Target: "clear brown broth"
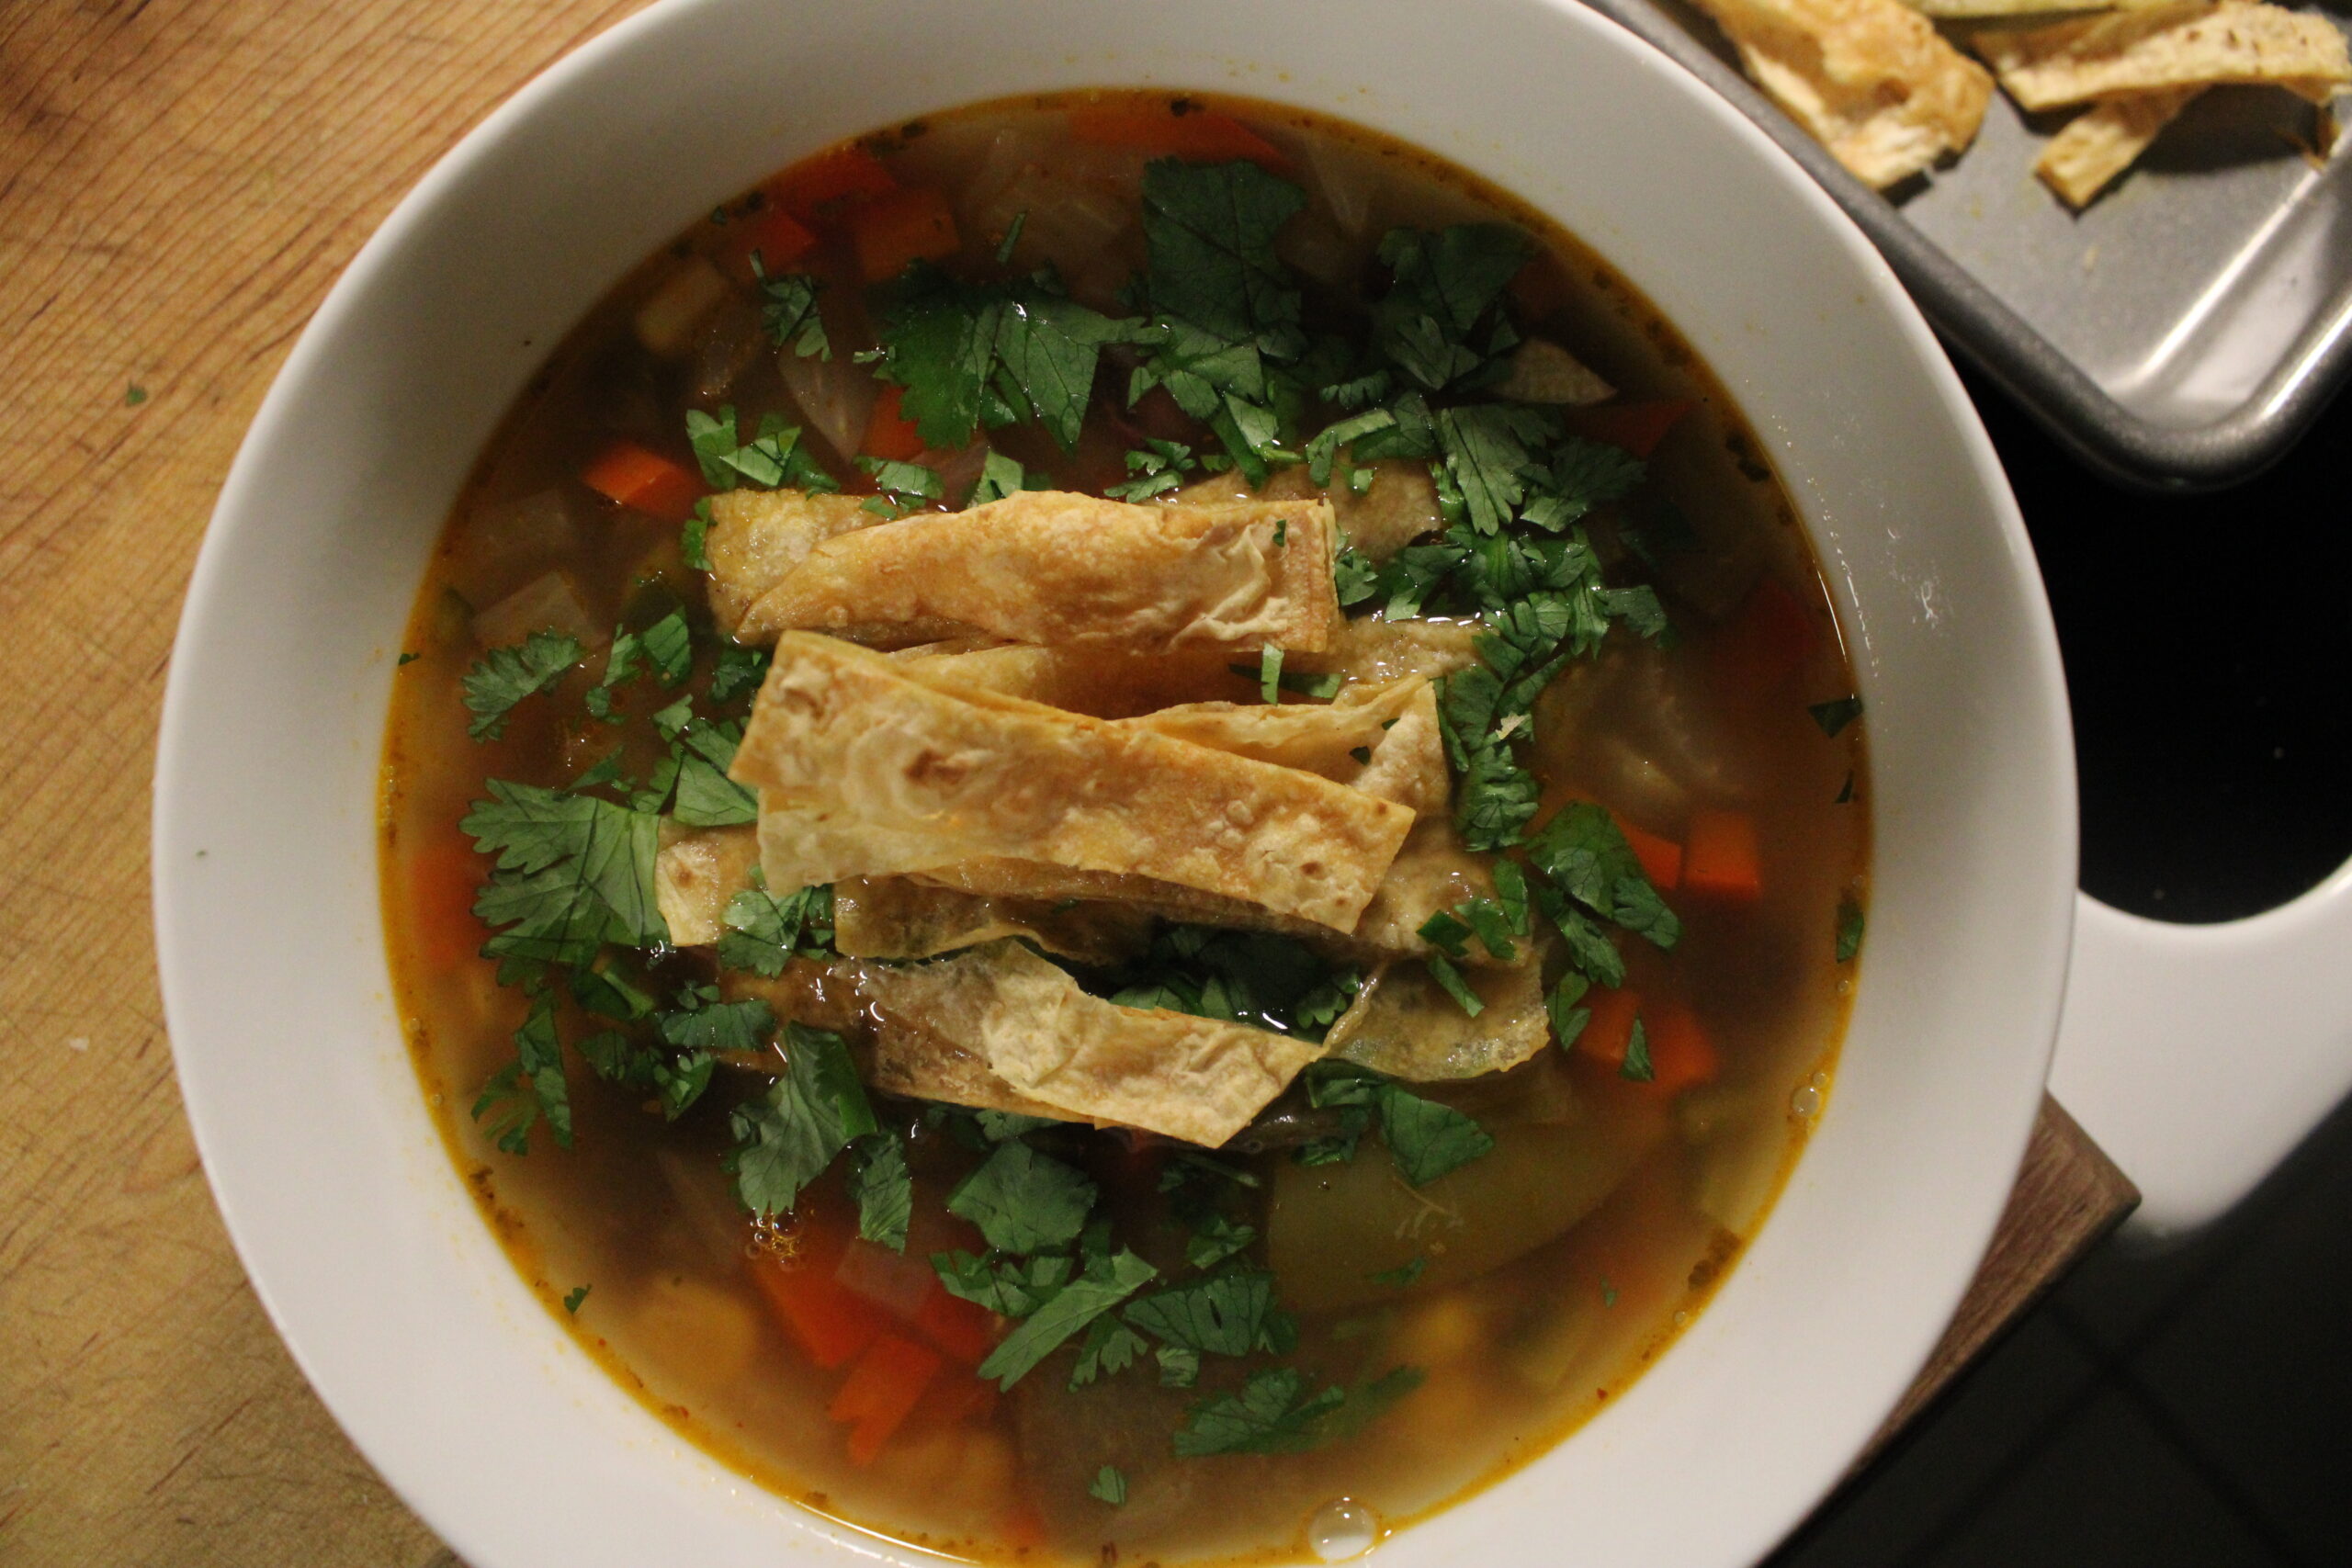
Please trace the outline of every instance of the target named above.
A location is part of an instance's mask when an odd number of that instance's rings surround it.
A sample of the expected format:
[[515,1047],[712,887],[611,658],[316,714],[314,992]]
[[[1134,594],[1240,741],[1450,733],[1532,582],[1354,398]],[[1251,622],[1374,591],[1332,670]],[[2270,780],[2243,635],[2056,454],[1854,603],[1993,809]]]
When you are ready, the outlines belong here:
[[[1424,1384],[1361,1434],[1304,1454],[1174,1459],[1166,1436],[1199,1391],[1159,1388],[1147,1368],[1068,1393],[1066,1350],[977,1417],[913,1422],[869,1467],[851,1463],[823,1408],[841,1375],[814,1368],[770,1315],[746,1274],[747,1226],[721,1170],[728,1085],[674,1126],[575,1067],[576,1146],[518,1157],[497,1151],[466,1112],[478,1083],[509,1058],[524,1005],[482,959],[450,953],[411,893],[430,859],[463,846],[455,825],[490,777],[560,785],[611,744],[567,731],[551,703],[518,707],[503,740],[469,741],[457,682],[479,653],[462,607],[490,605],[551,567],[569,570],[607,626],[646,579],[687,581],[674,526],[613,508],[579,487],[579,470],[616,434],[677,454],[695,368],[654,366],[631,337],[631,316],[685,255],[726,243],[725,225],[699,223],[623,280],[550,357],[492,442],[454,512],[419,597],[395,690],[385,756],[382,872],[393,970],[421,1079],[457,1163],[501,1240],[556,1318],[662,1418],[727,1464],[806,1506],[889,1539],[985,1561],[1296,1561],[1319,1505],[1352,1498],[1393,1529],[1538,1457],[1632,1382],[1718,1286],[1796,1159],[1833,1066],[1854,972],[1830,956],[1837,908],[1867,881],[1869,790],[1860,727],[1826,738],[1804,707],[1852,690],[1829,604],[1790,505],[1731,400],[1666,321],[1589,249],[1513,199],[1430,156],[1343,123],[1257,102],[1207,97],[1287,152],[1312,195],[1297,247],[1369,245],[1385,227],[1499,217],[1539,237],[1548,258],[1538,325],[1634,398],[1696,401],[1651,461],[1651,485],[1690,516],[1706,547],[1662,583],[1679,639],[1669,652],[1620,646],[1561,678],[1539,711],[1538,766],[1546,805],[1596,798],[1647,829],[1674,835],[1677,809],[1734,806],[1755,816],[1764,849],[1765,896],[1750,907],[1671,897],[1687,931],[1671,956],[1628,942],[1629,987],[1696,1011],[1721,1050],[1722,1077],[1670,1104],[1585,1055],[1551,1050],[1504,1079],[1441,1091],[1505,1131],[1532,1105],[1573,1099],[1582,1121],[1649,1150],[1588,1219],[1492,1272],[1306,1317],[1295,1365],[1353,1382],[1401,1362],[1425,1370]],[[959,186],[1006,130],[1052,132],[1069,96],[956,109],[875,141],[902,182]],[[1820,636],[1794,679],[1770,693],[1745,689],[1736,673],[1738,609],[1759,577],[1792,592]],[[909,1258],[973,1241],[938,1201],[967,1156],[916,1122],[908,1125],[919,1190]],[[1128,436],[1092,418],[1074,457],[1030,429],[994,433],[997,448],[1052,471],[1064,489],[1114,482]],[[1156,1199],[1132,1159],[1106,1142],[1064,1150],[1102,1182],[1114,1214],[1142,1220]],[[1313,172],[1343,159],[1374,172],[1374,212],[1358,241],[1342,235]],[[792,406],[772,355],[762,352],[726,392],[747,413]],[[828,290],[836,353],[871,341],[853,281]],[[553,491],[577,525],[535,532],[514,503]],[[1114,1510],[1085,1492],[1101,1463],[1125,1471],[1130,1498]],[[838,1170],[808,1200],[842,1205]],[[837,244],[812,258],[818,268],[848,266]],[[1278,1153],[1254,1158],[1269,1182],[1282,1180]],[[574,1314],[561,1300],[582,1283],[593,1288]],[[975,261],[997,235],[967,232]],[[1103,279],[1071,276],[1081,299]]]

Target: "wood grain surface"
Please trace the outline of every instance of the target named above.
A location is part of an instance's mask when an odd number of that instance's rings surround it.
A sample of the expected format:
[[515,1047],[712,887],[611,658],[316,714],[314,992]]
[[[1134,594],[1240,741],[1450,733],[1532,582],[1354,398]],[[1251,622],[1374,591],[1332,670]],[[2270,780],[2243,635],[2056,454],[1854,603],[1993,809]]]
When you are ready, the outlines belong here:
[[[568,49],[637,7],[630,0],[10,0],[0,10],[0,1563],[179,1568],[430,1564],[453,1561],[358,1458],[308,1389],[257,1306],[204,1186],[172,1074],[153,972],[146,853],[153,742],[175,617],[207,516],[243,432],[282,357],[340,268],[400,195],[486,110]],[[1939,1378],[2128,1207],[2128,1190],[2063,1118],[2037,1140],[2038,1164]]]

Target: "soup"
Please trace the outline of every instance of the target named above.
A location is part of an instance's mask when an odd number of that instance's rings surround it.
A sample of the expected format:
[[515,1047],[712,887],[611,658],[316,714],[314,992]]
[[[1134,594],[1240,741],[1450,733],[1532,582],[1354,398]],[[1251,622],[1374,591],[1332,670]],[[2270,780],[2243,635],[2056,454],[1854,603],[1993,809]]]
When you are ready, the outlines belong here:
[[976,106],[827,150],[713,212],[627,277],[553,354],[483,456],[433,558],[398,670],[387,749],[383,865],[392,965],[421,1077],[458,1166],[526,1279],[581,1342],[677,1430],[785,1495],[879,1535],[987,1562],[1276,1560],[1347,1555],[1543,1451],[1625,1388],[1702,1305],[1760,1222],[1826,1096],[1861,942],[1870,818],[1860,712],[1828,601],[1790,505],[1730,401],[1664,321],[1573,238],[1464,173],[1341,123],[1249,101],[1106,92]]

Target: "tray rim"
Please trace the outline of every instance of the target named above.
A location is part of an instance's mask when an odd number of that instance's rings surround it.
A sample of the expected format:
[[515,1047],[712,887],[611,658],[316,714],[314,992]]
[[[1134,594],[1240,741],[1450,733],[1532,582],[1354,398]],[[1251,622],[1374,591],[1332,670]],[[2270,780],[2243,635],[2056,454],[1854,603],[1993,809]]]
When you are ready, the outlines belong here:
[[2352,279],[2346,279],[2275,369],[2228,416],[2201,425],[2180,428],[2155,423],[2126,408],[1878,192],[1854,176],[1747,79],[1655,0],[1581,0],[1652,45],[1716,92],[1794,159],[1870,239],[1917,301],[1944,343],[2009,393],[2064,446],[2105,475],[2136,490],[2175,493],[2223,489],[2248,480],[2281,458],[2328,406],[2352,367]]

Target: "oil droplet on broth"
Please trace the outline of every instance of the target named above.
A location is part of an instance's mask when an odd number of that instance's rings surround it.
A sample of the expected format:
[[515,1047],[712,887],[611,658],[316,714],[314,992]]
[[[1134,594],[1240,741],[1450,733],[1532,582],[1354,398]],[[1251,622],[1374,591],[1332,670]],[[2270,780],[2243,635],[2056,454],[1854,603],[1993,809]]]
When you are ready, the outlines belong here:
[[1360,1556],[1376,1543],[1381,1534],[1378,1516],[1368,1507],[1345,1497],[1323,1505],[1310,1518],[1307,1533],[1309,1547],[1323,1562],[1336,1562]]

